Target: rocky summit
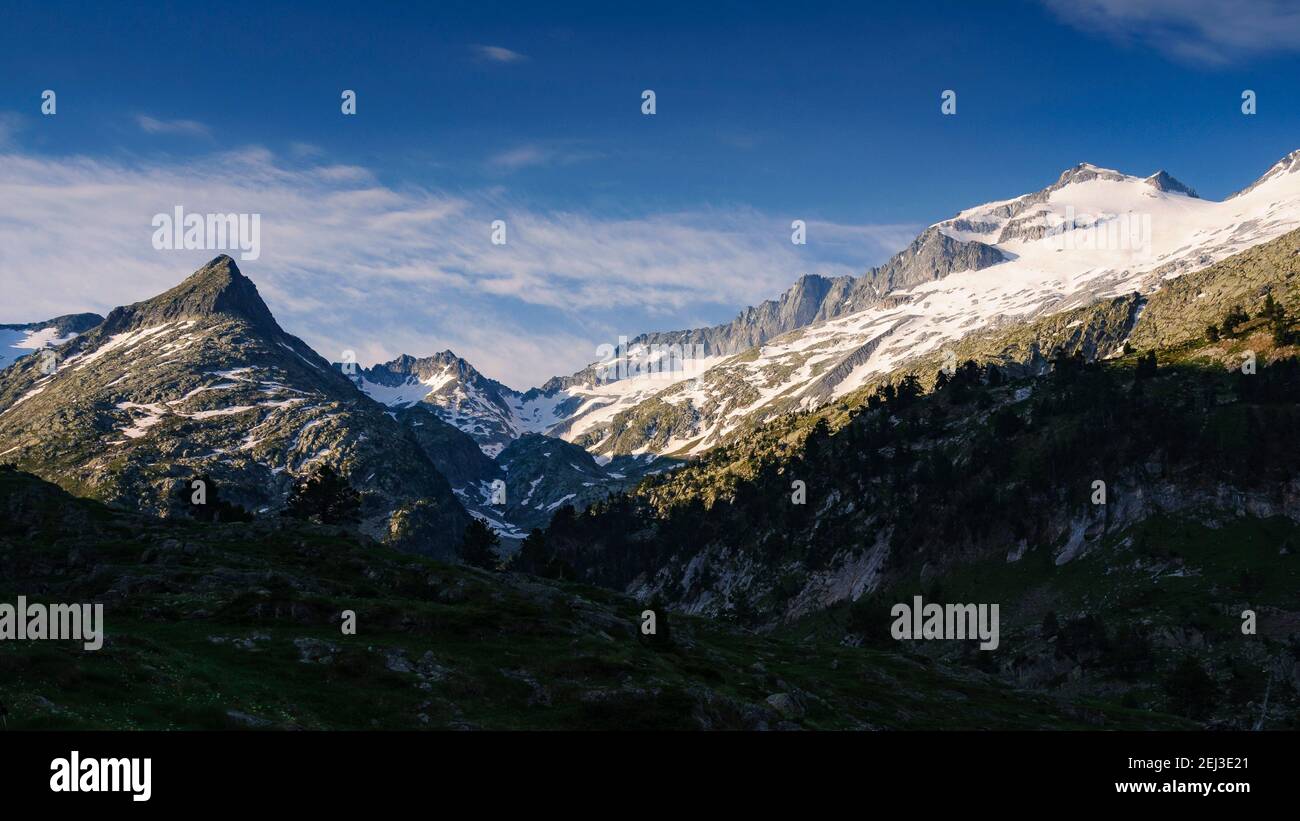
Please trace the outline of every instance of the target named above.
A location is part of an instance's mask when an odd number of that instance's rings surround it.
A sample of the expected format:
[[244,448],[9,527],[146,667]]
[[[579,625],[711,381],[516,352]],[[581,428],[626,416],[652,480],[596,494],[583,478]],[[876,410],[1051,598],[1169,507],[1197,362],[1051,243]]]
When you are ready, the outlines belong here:
[[54,348],[53,368],[33,356],[19,360],[0,377],[0,462],[17,465],[74,493],[163,516],[179,515],[190,483],[199,476],[213,484],[223,500],[258,515],[273,514],[283,507],[296,480],[327,464],[361,493],[361,531],[385,542],[434,555],[449,555],[469,518],[446,482],[406,429],[301,340],[281,329],[255,287],[229,256],[219,256],[171,290],[146,301],[114,309],[102,323]]

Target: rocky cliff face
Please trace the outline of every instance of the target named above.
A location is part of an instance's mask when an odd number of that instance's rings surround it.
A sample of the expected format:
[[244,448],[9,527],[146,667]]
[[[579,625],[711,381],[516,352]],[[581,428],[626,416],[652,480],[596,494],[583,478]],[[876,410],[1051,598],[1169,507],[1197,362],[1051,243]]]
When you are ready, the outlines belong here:
[[964,241],[954,238],[932,226],[924,232],[906,249],[878,268],[872,269],[857,281],[849,303],[838,306],[830,316],[838,316],[862,309],[895,289],[904,289],[943,278],[951,274],[966,271],[978,271],[1007,259],[998,248],[977,241]]

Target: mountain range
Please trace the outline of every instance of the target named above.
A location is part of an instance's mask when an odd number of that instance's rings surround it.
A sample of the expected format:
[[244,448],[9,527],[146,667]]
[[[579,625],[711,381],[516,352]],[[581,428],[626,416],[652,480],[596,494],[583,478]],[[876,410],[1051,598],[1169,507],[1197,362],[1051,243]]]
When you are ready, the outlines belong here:
[[[1083,163],[1065,170],[1050,186],[1021,196],[969,208],[924,230],[908,247],[860,277],[803,275],[781,297],[744,310],[732,322],[705,328],[639,335],[611,355],[572,375],[551,378],[539,387],[520,392],[487,378],[449,351],[422,360],[407,356],[359,372],[356,384],[375,399],[395,407],[424,402],[494,455],[519,436],[538,432],[573,442],[602,457],[647,453],[685,457],[698,455],[781,414],[819,407],[882,379],[909,361],[953,347],[962,339],[1064,313],[1120,294],[1135,294],[1130,326],[1147,298],[1165,282],[1300,227],[1300,153],[1296,151],[1276,163],[1255,182],[1221,202],[1207,200],[1163,170],[1142,178]],[[677,351],[681,362],[674,368],[643,367],[667,349]],[[1129,327],[1111,328],[1106,355],[1126,338]],[[615,365],[620,356],[634,364],[626,378]]]
[[[922,231],[909,246],[860,277],[803,275],[781,297],[744,310],[731,322],[705,328],[642,334],[582,370],[521,392],[485,376],[451,350],[424,357],[405,355],[370,367],[328,362],[278,325],[253,285],[227,256],[218,258],[171,291],[100,317],[88,313],[0,329],[0,345],[10,364],[0,379],[0,460],[24,466],[74,492],[164,515],[174,514],[182,485],[199,474],[216,483],[225,498],[257,514],[278,511],[296,479],[325,463],[339,470],[364,494],[364,530],[377,538],[446,556],[471,515],[489,523],[512,546],[566,504],[578,509],[752,432],[785,414],[826,407],[902,372],[1014,336],[1013,328],[1029,335],[981,357],[1042,373],[1053,349],[1083,340],[1089,356],[1114,356],[1133,333],[1148,301],[1165,283],[1300,227],[1300,152],[1293,152],[1240,192],[1221,202],[1208,201],[1164,171],[1140,178],[1086,164],[1074,165],[1041,191],[969,208]],[[48,358],[21,356],[43,346],[58,359],[57,371],[45,373]]]
[[[711,328],[639,335],[578,372],[520,392],[487,377],[451,351],[366,366],[328,361],[279,325],[251,280],[224,254],[158,296],[110,311],[0,328],[0,483],[16,535],[0,535],[0,578],[106,598],[144,632],[160,612],[187,624],[274,623],[277,645],[295,665],[340,657],[381,692],[386,669],[441,694],[371,720],[463,722],[457,699],[471,693],[476,721],[495,727],[494,703],[541,705],[556,691],[588,704],[578,724],[618,723],[599,703],[635,711],[672,692],[671,726],[842,726],[847,703],[855,726],[916,726],[948,701],[963,676],[986,698],[1014,697],[1019,718],[985,707],[1002,726],[1112,722],[1109,726],[1294,726],[1300,688],[1300,569],[1293,558],[1300,541],[1300,329],[1300,151],[1222,203],[1204,199],[1164,171],[1140,178],[1082,163],[1039,191],[967,209],[924,230],[908,248],[859,277],[801,276],[786,293]],[[994,657],[963,641],[900,646],[888,638],[891,602],[928,599],[1000,603],[1003,649]],[[299,623],[321,625],[352,599],[369,598],[382,624],[382,656],[295,634]],[[332,473],[356,494],[356,522],[305,525],[290,515],[303,488]],[[446,641],[486,639],[490,668],[450,671],[431,648],[415,663],[398,646],[412,628]],[[868,702],[859,697],[862,657],[883,669],[914,671],[928,694],[922,707],[873,705],[890,686],[873,678]],[[746,665],[762,645],[832,659],[833,667],[787,668],[778,682],[761,662],[739,671],[723,648],[734,641]],[[469,557],[478,519],[502,539],[489,573],[426,561]],[[635,637],[641,607],[684,616],[680,644]],[[240,517],[196,522],[190,495],[197,482]],[[520,641],[547,639],[545,663],[507,669]],[[546,666],[579,642],[599,675]],[[274,639],[212,635],[187,640],[252,648]],[[481,698],[483,682],[497,682],[512,696]],[[1258,633],[1242,631],[1245,613],[1258,617]]]

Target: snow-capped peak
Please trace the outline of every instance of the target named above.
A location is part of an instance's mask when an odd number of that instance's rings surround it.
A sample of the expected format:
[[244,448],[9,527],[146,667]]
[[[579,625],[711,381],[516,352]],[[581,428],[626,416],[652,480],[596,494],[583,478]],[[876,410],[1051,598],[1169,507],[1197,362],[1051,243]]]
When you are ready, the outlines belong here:
[[359,388],[373,399],[391,407],[406,407],[421,402],[445,421],[470,435],[489,456],[495,457],[510,442],[528,428],[518,419],[515,407],[520,393],[481,374],[469,363],[448,349],[428,357],[415,357],[404,354],[388,362],[348,374]]
[[1221,203],[1200,198],[1165,171],[1141,178],[1083,162],[1068,169],[1049,187],[1014,198],[975,206],[929,228],[955,241],[948,254],[992,249],[982,265],[954,266],[928,279],[915,277],[853,311],[811,324],[716,365],[706,373],[655,394],[628,416],[615,416],[627,406],[577,419],[561,433],[602,454],[627,453],[646,449],[666,453],[701,453],[743,426],[793,408],[811,408],[852,391],[916,357],[930,354],[961,338],[1001,324],[1029,320],[1119,294],[1151,292],[1165,280],[1205,266],[1300,227],[1300,177],[1300,151],[1274,166],[1251,190]]

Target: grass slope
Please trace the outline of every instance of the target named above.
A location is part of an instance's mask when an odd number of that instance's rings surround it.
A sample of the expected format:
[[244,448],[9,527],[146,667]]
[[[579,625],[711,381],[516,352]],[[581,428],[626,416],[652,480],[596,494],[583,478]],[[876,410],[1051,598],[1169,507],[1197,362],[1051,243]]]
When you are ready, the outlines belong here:
[[[74,498],[26,473],[0,469],[0,510],[10,524],[0,542],[0,601],[105,602],[106,640],[102,651],[86,652],[75,642],[0,642],[0,693],[11,729],[98,728],[510,729],[849,728],[1046,728],[1183,726],[1179,719],[1090,701],[1026,695],[985,675],[891,652],[761,635],[707,620],[668,614],[672,643],[647,642],[637,631],[642,605],[610,591],[513,574],[493,574],[391,551],[334,529],[277,522],[211,525],[150,519]],[[357,635],[342,636],[338,619],[345,608],[357,612]]]

